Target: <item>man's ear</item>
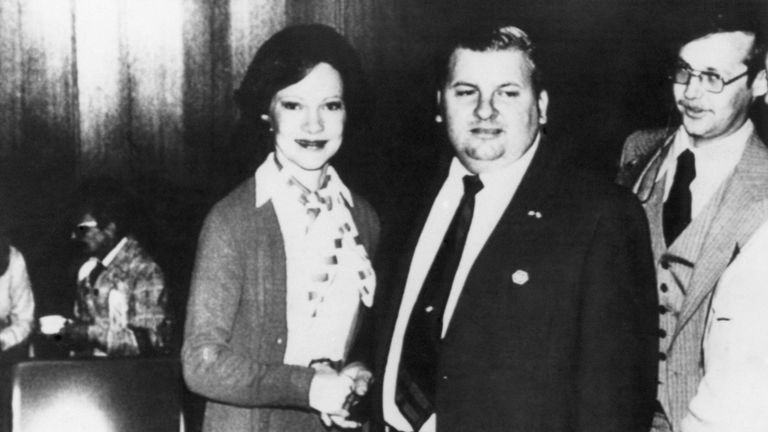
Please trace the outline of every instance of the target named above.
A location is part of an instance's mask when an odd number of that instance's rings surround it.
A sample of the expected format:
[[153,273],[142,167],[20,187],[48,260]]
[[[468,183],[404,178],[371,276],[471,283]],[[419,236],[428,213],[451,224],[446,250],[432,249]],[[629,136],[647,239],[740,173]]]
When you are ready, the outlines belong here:
[[537,104],[538,102],[539,118],[539,124],[544,125],[547,121],[547,111],[548,107],[549,99],[547,91],[542,89],[539,93]]
[[438,123],[442,123],[443,121],[443,117],[441,113],[443,112],[442,101],[442,93],[439,89],[436,93],[436,103],[438,115],[437,113],[435,117],[435,122]]
[[112,238],[114,239],[116,235],[116,226],[114,222],[110,222],[107,226],[103,228],[103,232],[108,235]]
[[754,98],[758,98],[766,95],[766,103],[768,103],[768,79],[767,74],[765,68],[758,73],[753,82],[752,87],[752,94]]

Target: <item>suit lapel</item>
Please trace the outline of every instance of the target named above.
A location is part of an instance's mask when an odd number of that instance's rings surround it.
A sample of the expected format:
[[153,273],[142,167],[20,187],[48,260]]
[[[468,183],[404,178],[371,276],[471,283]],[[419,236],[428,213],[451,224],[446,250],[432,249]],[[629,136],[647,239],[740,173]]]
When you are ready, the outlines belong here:
[[732,176],[727,181],[723,197],[705,238],[691,278],[672,342],[691,318],[707,296],[713,289],[719,278],[732,259],[736,248],[741,248],[757,228],[768,216],[768,151],[760,140],[753,134]]
[[489,240],[497,237],[497,232],[506,229],[512,229],[522,221],[530,219],[527,213],[529,210],[539,208],[542,201],[548,196],[556,182],[555,176],[567,176],[566,172],[554,169],[553,166],[561,162],[560,158],[553,151],[542,137],[539,147],[523,177],[511,201],[494,230],[490,235]]
[[440,157],[438,174],[427,190],[425,202],[429,204],[422,206],[413,224],[405,247],[395,247],[397,259],[394,265],[394,275],[385,289],[377,289],[374,304],[383,305],[384,309],[380,317],[380,329],[381,341],[376,352],[376,363],[382,367],[381,372],[383,373],[388,354],[390,349],[391,339],[396,323],[412,261],[416,246],[432,207],[437,196],[449,173],[451,158]]
[[674,129],[660,129],[648,132],[648,136],[644,136],[642,139],[632,139],[632,145],[628,144],[627,153],[623,156],[628,159],[622,165],[616,181],[619,184],[629,188],[633,188],[639,178],[643,177],[648,173],[653,173],[650,179],[655,179],[660,165],[653,164],[660,159],[662,162],[666,153],[660,154],[659,150],[663,148],[668,149],[674,135]]
[[665,138],[658,141],[654,147],[656,148],[650,157],[650,161],[645,170],[641,172],[637,185],[629,185],[636,187],[636,194],[642,203],[646,203],[652,195],[655,187],[657,183],[656,179],[666,157],[672,146],[673,135],[670,135]]

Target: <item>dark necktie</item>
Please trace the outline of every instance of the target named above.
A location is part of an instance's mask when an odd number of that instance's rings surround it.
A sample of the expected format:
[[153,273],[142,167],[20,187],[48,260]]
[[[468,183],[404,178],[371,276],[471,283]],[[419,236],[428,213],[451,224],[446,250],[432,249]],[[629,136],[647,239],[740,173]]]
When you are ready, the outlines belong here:
[[87,277],[88,281],[88,287],[93,290],[93,295],[97,295],[97,291],[95,287],[95,284],[99,276],[103,273],[106,268],[99,259],[96,264]]
[[664,235],[667,246],[671,245],[678,236],[687,226],[691,220],[691,208],[692,198],[690,190],[691,183],[696,176],[695,161],[694,155],[691,151],[686,149],[678,156],[676,170],[672,185],[667,199],[663,207],[663,227]]
[[478,176],[465,176],[463,180],[464,186],[464,194],[455,213],[423,284],[411,314],[404,337],[396,389],[395,403],[417,432],[434,411],[434,400],[437,378],[437,366],[443,322],[443,316],[457,267],[463,251],[474,210],[475,194],[484,187]]

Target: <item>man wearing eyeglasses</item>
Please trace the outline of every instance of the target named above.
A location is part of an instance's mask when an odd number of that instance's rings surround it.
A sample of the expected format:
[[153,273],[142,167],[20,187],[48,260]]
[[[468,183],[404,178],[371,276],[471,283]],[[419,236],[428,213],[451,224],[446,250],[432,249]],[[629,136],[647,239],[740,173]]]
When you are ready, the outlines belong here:
[[134,234],[132,221],[136,214],[131,197],[119,183],[107,178],[95,178],[86,182],[80,187],[77,224],[72,233],[72,239],[81,245],[84,253],[88,258],[79,269],[74,314],[75,320],[61,331],[65,340],[75,346],[88,348],[87,352],[117,356],[145,355],[162,351],[167,344],[167,335],[164,331],[166,297],[163,274],[157,263],[139,243]]
[[702,23],[682,43],[670,77],[674,100],[682,121],[678,128],[635,132],[625,142],[618,181],[633,189],[643,203],[649,221],[657,271],[660,329],[658,402],[653,431],[768,431],[768,270],[768,228],[757,229],[768,219],[768,150],[756,134],[747,114],[753,101],[765,93],[762,44],[746,10],[740,14],[721,10],[697,23],[695,17],[683,25]]

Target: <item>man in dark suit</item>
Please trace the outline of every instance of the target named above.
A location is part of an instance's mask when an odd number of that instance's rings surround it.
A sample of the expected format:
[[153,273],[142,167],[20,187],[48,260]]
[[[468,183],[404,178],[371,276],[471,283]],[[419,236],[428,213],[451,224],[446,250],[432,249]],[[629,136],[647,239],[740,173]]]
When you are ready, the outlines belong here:
[[406,257],[400,283],[394,285],[376,361],[381,382],[380,425],[391,431],[640,431],[649,428],[653,407],[656,373],[657,336],[656,298],[647,224],[638,201],[627,192],[574,171],[556,157],[557,150],[541,131],[547,119],[548,94],[542,85],[532,43],[524,31],[512,26],[477,30],[458,38],[446,52],[444,76],[439,82],[438,101],[454,155]]

